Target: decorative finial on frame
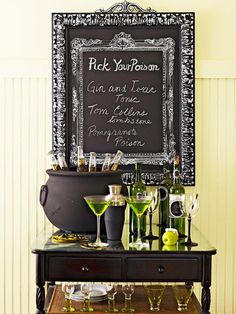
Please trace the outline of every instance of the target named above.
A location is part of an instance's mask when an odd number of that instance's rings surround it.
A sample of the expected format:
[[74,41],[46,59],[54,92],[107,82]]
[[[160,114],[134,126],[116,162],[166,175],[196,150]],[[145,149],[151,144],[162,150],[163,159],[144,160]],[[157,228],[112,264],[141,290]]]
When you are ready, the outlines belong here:
[[125,0],[126,1],[124,1],[120,3],[116,3],[106,10],[104,9],[100,9],[95,12],[106,13],[153,13],[157,11],[153,10],[149,7],[146,9],[141,8],[140,6],[134,3],[131,3]]

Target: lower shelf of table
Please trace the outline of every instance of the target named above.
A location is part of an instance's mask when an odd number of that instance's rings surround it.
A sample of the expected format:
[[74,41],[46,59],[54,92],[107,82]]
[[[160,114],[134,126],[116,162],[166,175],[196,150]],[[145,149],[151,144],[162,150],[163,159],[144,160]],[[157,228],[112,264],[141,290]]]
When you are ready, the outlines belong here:
[[[64,304],[64,295],[61,290],[61,286],[57,285],[50,288],[48,292],[47,307],[47,314],[59,314],[63,313],[61,309],[63,308]],[[132,305],[135,309],[135,313],[152,313],[149,308],[149,304],[143,286],[136,286],[135,291],[132,298]],[[164,314],[174,314],[181,313],[177,311],[177,304],[174,298],[173,292],[171,287],[167,287],[164,293],[161,305],[161,310],[157,313]],[[197,299],[193,293],[191,300],[190,299],[188,306],[188,311],[183,313],[190,314],[200,314],[200,305]],[[101,301],[103,302],[90,303],[94,309],[94,313],[98,314],[100,313],[104,313],[107,307],[107,301]],[[120,313],[121,308],[124,307],[124,295],[119,291],[116,296],[115,303],[116,308],[118,308]],[[77,311],[73,313],[81,313],[80,309],[82,306],[82,302],[72,301],[72,305]]]

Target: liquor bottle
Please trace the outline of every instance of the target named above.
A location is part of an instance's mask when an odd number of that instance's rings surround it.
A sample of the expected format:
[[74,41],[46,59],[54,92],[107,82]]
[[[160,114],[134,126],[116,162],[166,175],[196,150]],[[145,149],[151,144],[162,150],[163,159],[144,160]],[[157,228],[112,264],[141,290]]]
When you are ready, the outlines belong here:
[[[135,168],[135,181],[132,187],[131,188],[131,196],[137,196],[146,195],[146,185],[142,182],[141,173],[141,165],[140,163],[136,163]],[[134,210],[130,209],[130,233],[136,235],[137,233],[137,217],[133,211]],[[143,214],[140,218],[140,226],[141,236],[144,236],[146,232],[146,214]]]
[[63,153],[61,153],[61,152],[57,154],[57,158],[59,165],[61,169],[61,170],[66,171],[68,170],[68,166],[67,164],[64,156]]
[[118,150],[111,163],[111,165],[110,170],[112,171],[116,171],[118,167],[120,161],[124,154],[122,151]]
[[87,170],[86,164],[85,163],[85,159],[82,146],[78,146],[78,151],[77,155],[78,157],[77,168],[77,172],[86,172]]
[[60,167],[56,156],[52,150],[50,151],[49,151],[48,155],[49,155],[51,167],[52,170],[56,171],[60,170]]
[[94,152],[90,152],[89,168],[89,172],[96,172],[96,153]]
[[111,158],[111,154],[110,153],[106,153],[105,156],[104,163],[103,161],[102,171],[109,171],[110,169]]
[[164,163],[163,172],[164,176],[162,181],[160,183],[160,203],[159,216],[159,220],[160,234],[162,235],[165,231],[166,228],[169,227],[169,195],[170,189],[173,184],[172,178],[171,177],[169,161]]
[[184,208],[185,190],[182,184],[181,185],[180,172],[180,159],[178,155],[177,154],[174,161],[173,180],[173,184],[170,189],[169,200],[169,209],[170,223],[170,227],[178,230],[179,235],[180,239],[181,237],[185,237],[185,212]]

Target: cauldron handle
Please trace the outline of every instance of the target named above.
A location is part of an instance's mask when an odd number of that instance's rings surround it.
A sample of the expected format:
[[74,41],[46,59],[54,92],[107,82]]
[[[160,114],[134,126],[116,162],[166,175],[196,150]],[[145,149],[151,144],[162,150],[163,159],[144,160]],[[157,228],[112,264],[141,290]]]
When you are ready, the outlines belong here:
[[41,205],[44,206],[46,202],[48,192],[48,188],[47,185],[42,185],[40,191],[40,195],[39,200]]

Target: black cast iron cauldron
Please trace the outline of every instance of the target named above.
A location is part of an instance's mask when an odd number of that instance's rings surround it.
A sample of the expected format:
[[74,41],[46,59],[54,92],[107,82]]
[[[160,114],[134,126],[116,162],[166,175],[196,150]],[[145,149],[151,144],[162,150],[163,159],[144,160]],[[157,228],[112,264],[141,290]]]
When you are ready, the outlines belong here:
[[[91,234],[96,233],[97,228],[96,217],[88,206],[83,198],[86,195],[105,194],[103,195],[109,194],[108,184],[122,184],[121,175],[123,171],[107,172],[97,172],[89,173],[87,172],[81,173],[73,171],[60,171],[46,170],[49,178],[45,185],[42,185],[40,192],[40,202],[48,219],[53,225],[62,230],[83,233],[89,233]],[[102,215],[101,220],[101,233],[105,234],[105,228],[104,219]]]

